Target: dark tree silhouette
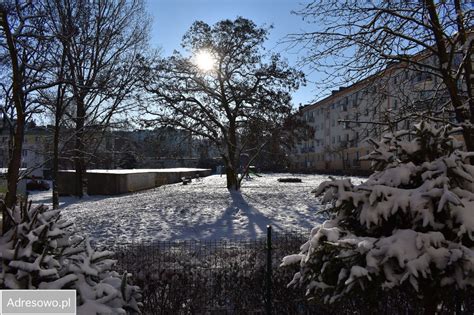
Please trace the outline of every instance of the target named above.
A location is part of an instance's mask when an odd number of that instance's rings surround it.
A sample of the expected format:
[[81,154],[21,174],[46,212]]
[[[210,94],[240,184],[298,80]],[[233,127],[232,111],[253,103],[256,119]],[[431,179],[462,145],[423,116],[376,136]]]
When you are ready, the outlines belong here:
[[39,91],[58,85],[55,79],[48,76],[47,70],[50,66],[48,54],[52,44],[51,38],[44,27],[45,19],[41,5],[32,1],[4,1],[0,6],[0,63],[5,80],[1,82],[2,90],[1,97],[4,101],[3,115],[8,114],[8,122],[11,133],[11,144],[7,176],[7,192],[3,201],[0,205],[2,210],[3,232],[7,231],[10,227],[9,213],[8,209],[12,209],[16,205],[17,193],[17,185],[20,175],[21,158],[24,135],[27,120],[36,110],[34,99]]
[[[154,117],[146,122],[153,124],[169,125],[191,131],[194,135],[210,140],[219,150],[226,167],[227,187],[231,190],[239,190],[243,176],[238,176],[241,155],[249,156],[248,163],[257,155],[263,143],[256,145],[244,136],[249,125],[258,123],[265,127],[267,133],[271,133],[291,110],[291,101],[290,92],[298,88],[304,81],[303,73],[291,68],[277,54],[265,55],[263,45],[269,29],[258,27],[250,20],[240,17],[235,20],[223,20],[212,26],[200,21],[195,22],[183,37],[182,45],[192,56],[186,55],[176,52],[170,57],[147,66],[149,72],[144,78],[144,87],[152,96],[149,103],[157,106],[146,106],[146,112]],[[214,61],[214,65],[205,70],[196,63],[196,56],[206,52]]]
[[[72,97],[75,111],[65,113],[73,122],[75,130],[74,149],[74,164],[76,172],[76,196],[82,196],[85,182],[84,177],[88,159],[94,150],[88,142],[88,138],[102,138],[107,128],[113,127],[114,120],[117,116],[133,108],[136,103],[132,96],[138,79],[141,75],[138,66],[144,52],[147,48],[149,25],[150,19],[146,13],[143,0],[93,1],[68,1],[50,0],[45,2],[50,19],[49,26],[53,31],[63,48],[65,59],[65,71],[61,75],[66,76],[69,81],[67,95]],[[101,145],[99,140],[96,145]]]

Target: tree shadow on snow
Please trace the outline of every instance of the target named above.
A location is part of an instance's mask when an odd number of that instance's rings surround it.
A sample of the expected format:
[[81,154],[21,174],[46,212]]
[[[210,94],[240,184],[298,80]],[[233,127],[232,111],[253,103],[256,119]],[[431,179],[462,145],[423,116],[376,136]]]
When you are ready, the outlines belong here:
[[[256,239],[261,236],[265,235],[268,224],[277,230],[281,230],[281,227],[249,204],[244,197],[241,192],[234,192],[230,192],[231,203],[222,214],[222,215],[215,223],[200,225],[197,229],[201,235],[197,236],[204,240],[208,239],[235,238],[243,237],[252,239]],[[236,224],[241,224],[242,220],[246,224],[245,228],[241,226],[236,226]],[[245,233],[238,234],[234,233],[237,231],[245,231]]]

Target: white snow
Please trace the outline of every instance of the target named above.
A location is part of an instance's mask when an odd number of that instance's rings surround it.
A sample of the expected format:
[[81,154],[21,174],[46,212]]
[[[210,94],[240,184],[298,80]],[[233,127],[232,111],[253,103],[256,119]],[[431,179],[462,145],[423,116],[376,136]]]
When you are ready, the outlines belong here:
[[[252,176],[251,180],[244,180],[241,193],[230,194],[226,187],[225,176],[214,175],[196,180],[187,185],[172,184],[136,193],[118,196],[88,196],[81,199],[73,197],[61,197],[62,215],[67,219],[73,220],[79,230],[84,232],[93,240],[98,242],[113,241],[117,243],[126,242],[199,239],[203,240],[227,238],[256,238],[266,233],[266,226],[270,223],[275,231],[299,231],[305,233],[322,220],[318,215],[319,200],[310,192],[322,182],[328,180],[328,176],[291,174],[265,174],[261,177]],[[35,203],[51,204],[51,191],[32,194],[30,198]],[[281,183],[276,180],[281,177],[302,177],[302,183]],[[360,184],[362,178],[351,178],[353,184]]]
[[[159,169],[93,169],[87,170],[87,173],[91,173],[114,174],[125,174],[146,173],[167,173],[186,172],[201,171],[205,171],[208,169],[194,168],[163,168]],[[75,172],[75,170],[61,170],[61,172]]]

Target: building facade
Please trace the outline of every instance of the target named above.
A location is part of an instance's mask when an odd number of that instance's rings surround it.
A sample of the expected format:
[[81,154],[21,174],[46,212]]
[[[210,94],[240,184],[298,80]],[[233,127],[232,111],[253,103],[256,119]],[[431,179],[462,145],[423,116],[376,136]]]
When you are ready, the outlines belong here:
[[[331,95],[315,103],[302,107],[300,111],[301,117],[313,130],[314,136],[308,139],[300,141],[292,152],[292,168],[297,171],[316,172],[338,172],[350,174],[362,173],[370,173],[371,169],[370,162],[361,158],[368,154],[371,149],[370,139],[378,141],[383,133],[406,129],[421,116],[425,115],[436,117],[440,122],[452,120],[454,115],[449,109],[446,91],[442,87],[441,80],[435,75],[400,64],[395,64],[368,78],[351,85],[332,92]],[[435,62],[430,58],[421,56],[422,62]]]
[[[21,161],[21,169],[25,169],[24,176],[44,177],[44,173],[46,166],[49,162],[50,156],[48,149],[51,141],[51,133],[47,127],[39,127],[32,124],[28,124],[25,129],[24,139],[22,148]],[[8,168],[11,146],[10,129],[2,122],[0,127],[0,168]]]

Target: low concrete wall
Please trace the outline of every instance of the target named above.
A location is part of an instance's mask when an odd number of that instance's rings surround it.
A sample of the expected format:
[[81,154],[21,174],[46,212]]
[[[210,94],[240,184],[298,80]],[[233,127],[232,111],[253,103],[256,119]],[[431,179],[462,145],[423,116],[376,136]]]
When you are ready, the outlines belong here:
[[[86,175],[87,185],[87,191],[89,195],[114,195],[138,191],[152,188],[167,184],[180,182],[182,177],[203,177],[211,175],[211,169],[187,169],[182,168],[178,169],[157,169],[135,170],[89,170]],[[75,191],[74,171],[60,171],[58,177],[59,195],[73,195]]]

